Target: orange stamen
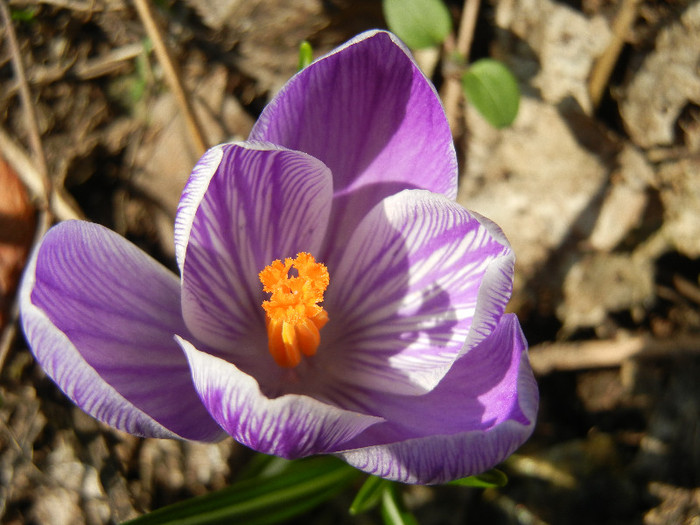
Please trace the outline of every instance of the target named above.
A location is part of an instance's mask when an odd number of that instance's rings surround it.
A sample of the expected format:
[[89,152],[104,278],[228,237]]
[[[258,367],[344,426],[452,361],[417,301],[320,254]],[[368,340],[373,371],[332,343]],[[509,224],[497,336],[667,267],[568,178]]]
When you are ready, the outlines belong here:
[[[266,316],[269,351],[278,365],[287,368],[295,367],[300,363],[302,354],[309,357],[314,355],[320,343],[320,330],[328,321],[328,314],[318,303],[323,302],[323,295],[329,283],[329,275],[326,266],[316,262],[313,256],[302,251],[294,259],[286,258],[284,264],[279,260],[274,261],[258,274],[264,291],[271,294],[270,298],[262,303]],[[292,269],[296,270],[296,275],[289,275]]]

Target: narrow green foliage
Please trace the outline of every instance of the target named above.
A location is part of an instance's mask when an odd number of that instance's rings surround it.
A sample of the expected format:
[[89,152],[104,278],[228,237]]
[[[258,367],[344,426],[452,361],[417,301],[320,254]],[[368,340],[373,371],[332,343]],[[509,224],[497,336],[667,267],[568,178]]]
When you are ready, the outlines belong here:
[[277,456],[256,453],[245,465],[242,469],[237,472],[235,482],[240,482],[252,478],[267,478],[281,473],[289,467],[292,460],[288,460]]
[[492,59],[481,59],[472,64],[462,77],[462,83],[464,91],[469,101],[491,125],[499,129],[509,126],[516,118],[519,106],[520,92],[516,79],[507,67],[500,62]]
[[388,28],[413,49],[420,49],[440,45],[452,30],[452,23],[450,13],[442,0],[383,0],[383,10]]
[[153,76],[151,71],[148,57],[153,47],[151,40],[147,38],[142,40],[143,46],[143,52],[135,57],[135,73],[133,77],[130,89],[130,96],[133,103],[140,102],[145,95],[148,87],[153,80]]
[[350,507],[349,511],[351,515],[355,515],[366,512],[374,508],[381,500],[383,493],[392,482],[375,476],[369,476],[358,492]]
[[128,522],[129,525],[201,525],[238,523],[248,525],[265,525],[282,522],[307,511],[332,497],[357,478],[359,472],[336,458],[326,456],[290,462],[287,467],[278,474],[267,476],[258,476],[249,478],[216,492],[177,503],[155,511]]
[[497,469],[492,469],[481,474],[456,480],[449,483],[451,485],[455,485],[482,488],[497,488],[506,486],[508,479],[505,473]]
[[10,17],[12,21],[27,23],[34,22],[37,11],[37,7],[29,7],[25,8],[10,8]]
[[392,483],[384,488],[382,495],[382,501],[381,514],[385,525],[418,525],[417,520],[410,511],[406,510],[401,499],[401,495],[399,489],[396,484]]
[[301,42],[299,49],[299,55],[298,70],[300,71],[309,65],[313,60],[313,50],[311,44],[305,40]]

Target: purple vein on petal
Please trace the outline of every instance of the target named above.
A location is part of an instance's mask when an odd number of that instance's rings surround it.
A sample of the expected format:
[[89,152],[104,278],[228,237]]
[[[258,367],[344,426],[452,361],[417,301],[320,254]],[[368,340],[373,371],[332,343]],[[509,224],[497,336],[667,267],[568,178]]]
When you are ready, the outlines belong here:
[[[174,340],[175,334],[187,334],[180,311],[178,278],[118,235],[98,225],[77,221],[71,221],[57,225],[45,237],[31,264],[35,264],[23,283],[22,300],[25,329],[37,359],[64,391],[91,414],[120,428],[148,435],[162,435],[165,430],[155,430],[143,419],[145,414],[177,435],[194,439],[215,439],[221,433],[204,408],[192,386],[191,376],[186,360]],[[99,399],[93,399],[90,390],[107,392]],[[179,398],[179,407],[172,404],[172,398]]]
[[366,213],[383,198],[407,188],[426,189],[452,198],[456,196],[457,166],[452,138],[442,106],[434,89],[407,52],[388,32],[368,32],[359,36],[332,53],[320,59],[293,77],[262,114],[251,134],[252,140],[265,140],[307,153],[323,161],[333,173],[336,204],[330,221],[334,239],[342,242]]
[[318,251],[324,236],[331,204],[332,183],[330,174],[324,165],[306,154],[259,143],[241,143],[223,146],[223,156],[209,182],[208,189],[199,202],[193,202],[180,212],[193,217],[183,271],[183,312],[189,328],[200,340],[221,351],[242,357],[256,350],[242,344],[255,332],[257,343],[264,332],[264,315],[261,305],[265,297],[257,274],[274,260],[293,256],[302,251],[313,253]]
[[[497,288],[510,286],[512,275],[502,272],[485,284],[491,267],[500,265],[500,260],[512,258],[512,252],[473,216],[448,198],[422,190],[407,190],[385,200],[372,211],[356,229],[346,248],[354,257],[332,257],[328,266],[337,279],[335,287],[330,287],[324,304],[332,318],[340,317],[343,323],[328,326],[331,347],[336,347],[332,357],[343,363],[344,375],[352,377],[355,384],[382,390],[417,394],[431,390],[463,351],[476,314],[485,308],[477,300],[484,287]],[[494,324],[502,315],[505,302],[493,301],[492,308],[480,315]]]

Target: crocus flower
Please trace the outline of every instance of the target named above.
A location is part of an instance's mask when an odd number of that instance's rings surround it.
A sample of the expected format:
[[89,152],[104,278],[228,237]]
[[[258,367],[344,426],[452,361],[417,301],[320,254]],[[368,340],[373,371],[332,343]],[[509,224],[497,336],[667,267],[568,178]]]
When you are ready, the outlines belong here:
[[435,91],[400,42],[390,33],[375,31],[362,34],[295,75],[265,109],[247,141],[212,147],[197,164],[182,194],[175,224],[175,246],[180,279],[127,241],[102,226],[78,221],[60,223],[47,233],[28,266],[20,293],[23,328],[37,361],[70,399],[92,416],[120,430],[143,436],[213,441],[228,433],[241,443],[261,452],[291,458],[330,453],[371,474],[410,483],[438,483],[484,471],[510,455],[532,433],[538,404],[537,389],[527,357],[527,345],[516,317],[503,311],[511,294],[514,256],[504,235],[492,222],[456,204],[457,161],[445,115]]

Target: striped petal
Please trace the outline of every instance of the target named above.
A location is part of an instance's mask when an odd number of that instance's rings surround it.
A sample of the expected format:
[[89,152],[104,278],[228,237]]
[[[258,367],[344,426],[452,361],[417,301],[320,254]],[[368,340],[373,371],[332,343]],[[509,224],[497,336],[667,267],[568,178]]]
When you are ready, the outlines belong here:
[[389,32],[371,31],[360,35],[309,66],[292,78],[263,112],[251,134],[251,140],[263,140],[308,153],[326,164],[333,174],[336,203],[331,221],[334,242],[342,242],[366,213],[385,197],[407,188],[426,189],[452,198],[456,197],[457,165],[451,133],[437,93],[415,63],[404,45]]
[[225,145],[219,145],[208,150],[195,165],[181,196],[175,221],[174,234],[176,258],[181,274],[183,270],[187,246],[196,211],[206,192],[212,178],[217,171],[224,155]]
[[223,433],[203,407],[194,389],[187,361],[174,339],[175,334],[188,335],[180,311],[178,278],[121,237],[101,226],[81,221],[60,223],[48,232],[27,268],[20,293],[20,304],[24,331],[34,354],[45,371],[74,402],[88,413],[114,427],[137,435],[159,437],[179,437],[198,440],[217,440]]
[[516,317],[510,314],[504,316],[493,334],[470,352],[459,359],[440,384],[428,395],[409,398],[387,394],[373,397],[372,404],[387,421],[371,428],[349,444],[358,447],[338,454],[346,461],[359,469],[375,475],[407,483],[435,484],[480,473],[503,461],[529,437],[535,426],[539,394],[527,356],[527,345]]
[[386,199],[368,214],[357,228],[340,257],[332,257],[328,263],[332,280],[324,304],[332,321],[324,328],[333,360],[347,383],[368,389],[408,394],[422,394],[434,388],[459,356],[467,352],[490,334],[502,315],[512,288],[513,255],[505,238],[491,223],[468,212],[449,199],[423,190],[408,190]]
[[289,459],[338,451],[342,449],[345,443],[382,419],[337,408],[304,395],[289,394],[273,398],[264,395],[255,379],[239,370],[236,366],[215,356],[198,350],[189,341],[179,340],[188,358],[195,384],[203,402],[217,422],[240,443],[260,452],[281,456]]
[[229,360],[240,366],[249,366],[262,370],[276,369],[267,350],[263,309],[261,305],[265,297],[257,274],[274,260],[294,256],[300,252],[317,253],[324,236],[331,204],[332,184],[330,173],[322,163],[305,154],[258,143],[241,143],[220,146],[203,158],[203,167],[196,168],[186,188],[177,219],[178,239],[182,239],[182,256],[183,314],[188,327],[197,339],[216,349]]

